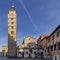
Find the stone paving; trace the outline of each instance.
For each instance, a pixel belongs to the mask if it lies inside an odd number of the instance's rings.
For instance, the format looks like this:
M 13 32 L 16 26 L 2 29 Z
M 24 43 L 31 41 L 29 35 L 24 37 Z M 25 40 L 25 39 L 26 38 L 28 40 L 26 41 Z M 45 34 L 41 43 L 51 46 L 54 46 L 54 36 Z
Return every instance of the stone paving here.
M 34 58 L 10 58 L 4 57 L 0 57 L 0 60 L 48 60 L 50 59 L 46 59 L 36 58 L 32 59 Z

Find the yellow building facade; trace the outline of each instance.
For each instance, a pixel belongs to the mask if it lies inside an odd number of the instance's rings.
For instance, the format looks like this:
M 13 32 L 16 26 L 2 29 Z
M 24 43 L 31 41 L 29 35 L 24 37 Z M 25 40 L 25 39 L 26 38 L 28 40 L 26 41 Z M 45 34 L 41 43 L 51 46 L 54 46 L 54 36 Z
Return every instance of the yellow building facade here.
M 2 46 L 2 56 L 5 56 L 6 58 L 8 51 L 8 47 L 6 46 Z
M 43 50 L 41 46 L 36 44 L 36 39 L 33 37 L 29 36 L 25 38 L 24 39 L 24 40 L 22 44 L 23 45 L 18 46 L 17 53 L 17 57 L 22 58 L 40 58 L 43 54 Z

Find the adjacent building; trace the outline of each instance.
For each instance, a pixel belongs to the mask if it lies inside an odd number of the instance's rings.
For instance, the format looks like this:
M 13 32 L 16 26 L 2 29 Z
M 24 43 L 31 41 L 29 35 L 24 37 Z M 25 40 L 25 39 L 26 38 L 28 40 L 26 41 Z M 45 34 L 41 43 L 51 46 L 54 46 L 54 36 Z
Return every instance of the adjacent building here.
M 48 54 L 51 58 L 52 57 L 53 60 L 60 60 L 60 25 L 47 37 L 47 46 Z
M 45 35 L 40 35 L 40 36 L 37 41 L 37 44 L 42 46 L 44 53 L 44 55 L 45 59 L 48 55 L 47 50 L 47 40 L 46 40 L 49 35 L 43 34 Z
M 52 33 L 46 36 L 47 35 L 43 36 L 42 40 L 41 37 L 41 35 L 39 38 L 37 42 L 39 44 L 41 44 L 42 48 L 43 46 L 44 52 L 44 54 L 47 58 L 47 56 L 54 60 L 60 60 L 60 24 Z
M 8 46 L 2 46 L 2 56 L 5 56 L 6 58 L 8 51 Z

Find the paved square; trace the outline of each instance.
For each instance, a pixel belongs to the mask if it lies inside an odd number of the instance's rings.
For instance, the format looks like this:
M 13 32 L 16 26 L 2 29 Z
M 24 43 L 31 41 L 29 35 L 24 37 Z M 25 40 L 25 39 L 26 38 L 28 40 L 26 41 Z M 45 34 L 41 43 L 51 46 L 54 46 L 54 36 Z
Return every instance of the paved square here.
M 10 58 L 4 57 L 0 57 L 0 60 L 47 60 L 47 59 L 35 58 L 36 59 L 26 58 Z

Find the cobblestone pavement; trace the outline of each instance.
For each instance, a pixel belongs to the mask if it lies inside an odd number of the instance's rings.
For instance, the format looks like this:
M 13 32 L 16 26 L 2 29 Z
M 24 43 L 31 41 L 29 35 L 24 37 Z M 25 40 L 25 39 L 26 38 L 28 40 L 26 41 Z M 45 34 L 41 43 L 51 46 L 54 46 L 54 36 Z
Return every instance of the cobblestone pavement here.
M 7 58 L 7 57 L 0 57 L 0 60 L 47 60 L 47 59 L 41 59 L 41 58 L 34 58 L 34 59 L 33 58 Z M 49 59 L 48 59 L 49 60 Z

